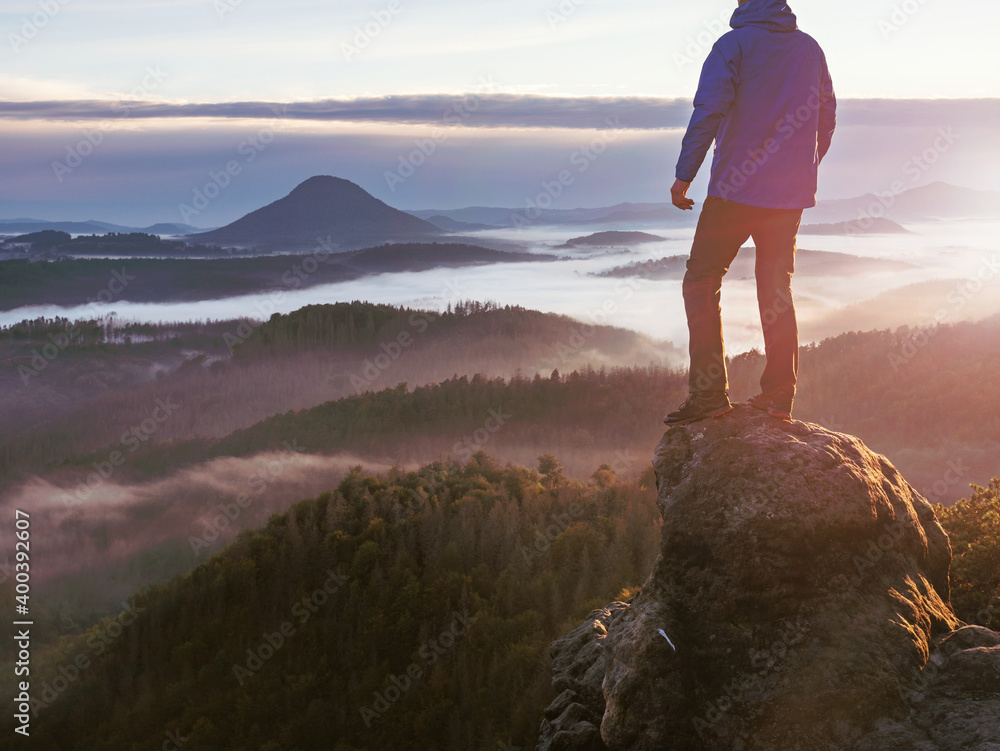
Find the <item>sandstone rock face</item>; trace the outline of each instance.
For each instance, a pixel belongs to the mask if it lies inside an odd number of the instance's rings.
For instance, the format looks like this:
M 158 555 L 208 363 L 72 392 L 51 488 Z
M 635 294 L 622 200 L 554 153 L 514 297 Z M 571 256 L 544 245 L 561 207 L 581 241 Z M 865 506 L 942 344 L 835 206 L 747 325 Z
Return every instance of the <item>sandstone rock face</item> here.
M 742 406 L 727 416 L 666 432 L 654 458 L 664 522 L 658 558 L 640 592 L 627 606 L 619 603 L 553 645 L 557 676 L 572 664 L 576 681 L 546 714 L 579 705 L 558 733 L 543 733 L 538 749 L 602 748 L 594 744 L 574 746 L 571 717 L 599 718 L 602 741 L 610 751 L 1000 751 L 1000 635 L 982 628 L 960 626 L 948 603 L 949 543 L 931 508 L 884 458 L 870 451 L 858 439 L 800 422 L 784 422 Z
M 940 640 L 918 679 L 902 687 L 911 711 L 908 716 L 900 720 L 885 718 L 879 721 L 877 730 L 867 735 L 857 746 L 857 751 L 951 751 L 1000 751 L 1000 634 L 978 626 L 966 626 Z
M 541 727 L 538 747 L 551 751 L 604 751 L 605 747 L 600 736 L 600 726 L 605 707 L 601 686 L 605 673 L 604 646 L 608 624 L 629 605 L 617 602 L 591 613 L 583 624 L 565 637 L 553 642 L 550 651 L 553 662 L 553 686 L 560 695 L 546 710 Z

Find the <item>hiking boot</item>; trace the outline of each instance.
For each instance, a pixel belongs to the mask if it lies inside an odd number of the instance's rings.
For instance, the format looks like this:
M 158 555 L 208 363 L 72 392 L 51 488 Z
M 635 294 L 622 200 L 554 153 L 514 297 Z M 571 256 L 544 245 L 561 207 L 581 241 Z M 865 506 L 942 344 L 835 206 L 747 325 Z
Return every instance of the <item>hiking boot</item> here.
M 748 405 L 756 409 L 767 412 L 769 415 L 786 420 L 790 420 L 791 416 L 793 397 L 788 395 L 770 395 L 762 393 L 752 397 L 747 401 Z
M 664 423 L 670 426 L 681 426 L 709 418 L 717 417 L 732 411 L 733 407 L 725 391 L 707 391 L 705 392 L 692 392 L 680 408 L 664 417 Z

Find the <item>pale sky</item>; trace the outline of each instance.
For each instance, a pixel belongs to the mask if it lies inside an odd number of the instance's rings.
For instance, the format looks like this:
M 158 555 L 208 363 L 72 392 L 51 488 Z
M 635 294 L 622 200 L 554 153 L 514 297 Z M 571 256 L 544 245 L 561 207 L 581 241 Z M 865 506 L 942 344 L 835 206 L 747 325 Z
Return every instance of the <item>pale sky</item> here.
M 737 4 L 715 0 L 656 2 L 649 0 L 206 0 L 5 0 L 0 17 L 4 78 L 0 85 L 1 99 L 101 98 L 126 96 L 141 83 L 146 66 L 159 66 L 170 75 L 153 97 L 177 101 L 295 100 L 471 90 L 480 76 L 492 76 L 505 91 L 521 93 L 690 97 L 703 58 Z M 792 2 L 801 27 L 825 47 L 841 96 L 911 98 L 998 96 L 1000 53 L 995 42 L 1000 13 L 997 3 L 984 0 L 843 0 L 820 2 Z M 365 25 L 373 32 L 364 48 L 354 44 L 358 29 L 366 38 Z M 915 12 L 893 16 L 899 5 Z M 344 50 L 344 45 L 357 46 L 357 55 Z M 697 60 L 687 65 L 675 54 Z
M 520 201 L 551 167 L 532 172 L 540 160 L 558 166 L 575 147 L 600 133 L 572 133 L 581 123 L 567 123 L 567 97 L 604 97 L 615 112 L 617 98 L 691 99 L 702 62 L 715 39 L 726 30 L 735 2 L 657 2 L 634 0 L 5 0 L 0 17 L 0 108 L 18 102 L 43 102 L 41 107 L 0 111 L 0 217 L 97 218 L 120 222 L 177 221 L 176 206 L 262 127 L 278 132 L 273 144 L 245 169 L 230 191 L 200 218 L 205 226 L 229 221 L 267 196 L 272 201 L 312 174 L 335 174 L 354 180 L 385 201 L 406 209 Z M 1000 98 L 1000 48 L 995 43 L 1000 7 L 984 0 L 842 0 L 791 3 L 801 26 L 824 46 L 840 99 L 875 99 Z M 432 94 L 454 96 L 469 94 L 553 97 L 552 103 L 531 100 L 527 118 L 505 123 L 468 111 L 428 164 L 406 185 L 390 191 L 384 174 L 441 120 L 447 106 L 431 117 L 384 115 L 376 126 L 363 111 L 335 124 L 254 114 L 248 120 L 222 108 L 198 117 L 121 117 L 120 100 L 177 104 L 280 103 L 365 99 L 367 111 L 381 98 Z M 623 128 L 642 127 L 643 134 L 617 139 L 600 169 L 616 174 L 620 191 L 581 185 L 574 200 L 581 205 L 664 199 L 684 118 L 677 114 L 659 124 L 622 122 Z M 896 149 L 933 140 L 934 128 L 967 124 L 964 114 L 910 122 L 902 111 L 893 121 L 902 129 L 898 138 L 882 127 L 874 141 L 848 120 L 830 160 L 843 160 L 820 191 L 832 197 L 871 191 L 901 169 L 908 155 Z M 994 124 L 978 122 L 942 164 L 937 178 L 983 188 L 999 188 Z M 87 159 L 59 181 L 52 168 L 96 126 L 104 137 Z M 888 159 L 854 187 L 833 175 L 858 176 L 851 159 L 868 162 Z M 100 114 L 74 115 L 79 100 L 97 101 Z M 460 177 L 470 182 L 457 193 L 453 182 Z M 563 119 L 550 123 L 546 106 Z

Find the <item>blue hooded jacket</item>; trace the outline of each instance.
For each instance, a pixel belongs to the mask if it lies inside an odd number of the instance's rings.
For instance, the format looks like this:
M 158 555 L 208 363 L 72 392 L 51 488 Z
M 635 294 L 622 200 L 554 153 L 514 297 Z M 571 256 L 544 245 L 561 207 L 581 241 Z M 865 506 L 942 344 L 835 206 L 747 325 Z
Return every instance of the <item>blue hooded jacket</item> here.
M 808 208 L 816 204 L 818 165 L 829 149 L 836 122 L 836 99 L 823 51 L 814 39 L 797 28 L 797 18 L 783 0 L 749 0 L 734 11 L 730 30 L 716 42 L 704 65 L 694 103 L 694 112 L 683 140 L 675 177 L 688 183 L 694 179 L 714 139 L 716 146 L 708 194 L 757 207 L 788 209 Z

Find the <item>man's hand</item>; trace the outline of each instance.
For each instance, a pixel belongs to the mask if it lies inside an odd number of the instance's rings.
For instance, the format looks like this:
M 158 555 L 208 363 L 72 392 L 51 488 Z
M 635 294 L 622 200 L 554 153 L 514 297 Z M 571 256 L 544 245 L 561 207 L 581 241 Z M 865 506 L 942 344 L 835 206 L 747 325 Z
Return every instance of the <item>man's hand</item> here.
M 692 183 L 676 179 L 671 189 L 671 196 L 673 205 L 682 210 L 689 210 L 693 209 L 694 201 L 686 196 L 686 192 Z

